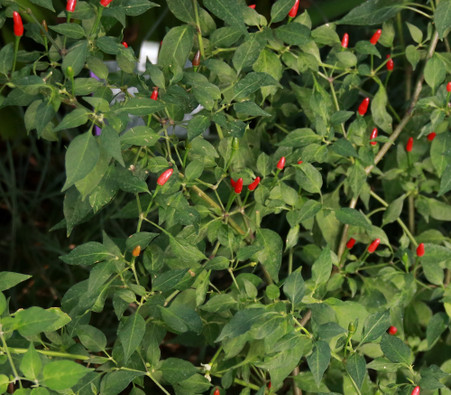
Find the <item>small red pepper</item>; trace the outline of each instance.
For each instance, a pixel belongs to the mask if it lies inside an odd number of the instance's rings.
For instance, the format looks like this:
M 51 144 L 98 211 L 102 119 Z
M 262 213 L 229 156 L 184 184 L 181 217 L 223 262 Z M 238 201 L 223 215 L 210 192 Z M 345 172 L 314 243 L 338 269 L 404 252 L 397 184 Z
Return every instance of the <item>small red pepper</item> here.
M 254 9 L 256 8 L 256 4 L 252 4 L 248 6 L 249 8 Z
M 420 387 L 418 386 L 416 386 L 411 393 L 411 395 L 420 395 Z
M 286 159 L 286 158 L 282 156 L 279 160 L 276 167 L 280 170 L 283 170 L 285 165 Z
M 157 100 L 158 98 L 158 88 L 155 88 L 152 93 L 150 98 L 153 100 Z
M 449 83 L 448 81 L 446 88 L 447 92 L 451 92 L 451 80 Z
M 271 382 L 271 380 L 268 384 L 267 388 L 270 390 L 272 386 Z
M 128 48 L 128 46 L 127 42 L 123 41 L 122 44 L 125 48 Z
M 220 392 L 218 388 L 216 388 L 213 395 L 220 395 Z
M 413 137 L 410 137 L 408 140 L 408 141 L 406 145 L 406 150 L 407 152 L 411 152 L 413 148 Z
M 348 33 L 344 33 L 343 38 L 342 36 L 341 46 L 344 48 L 348 48 L 349 40 L 349 35 Z
M 133 249 L 132 254 L 135 257 L 139 257 L 139 256 L 141 252 L 141 248 L 139 245 L 137 246 Z
M 235 182 L 231 177 L 230 181 L 232 188 L 235 188 L 236 184 L 236 180 Z
M 14 32 L 14 33 L 16 37 L 20 37 L 24 35 L 23 34 L 24 31 L 22 19 L 19 13 L 15 11 L 13 12 Z
M 432 132 L 427 135 L 427 140 L 429 141 L 433 141 L 436 136 L 436 133 L 434 132 Z
M 376 128 L 374 128 L 371 133 L 370 138 L 370 140 L 372 140 L 376 138 L 377 138 L 378 134 L 378 129 Z M 370 144 L 374 146 L 375 145 L 378 143 L 375 141 L 370 141 Z
M 259 184 L 261 179 L 259 178 L 261 177 L 257 176 L 252 183 L 248 185 L 248 186 L 249 191 L 254 191 Z
M 100 4 L 104 7 L 106 7 L 114 0 L 100 0 Z
M 354 238 L 350 238 L 347 243 L 346 246 L 348 249 L 352 249 L 355 244 L 356 240 Z
M 303 162 L 304 161 L 300 160 L 296 163 L 298 164 L 302 164 Z
M 416 254 L 418 257 L 422 257 L 425 253 L 425 250 L 424 243 L 420 243 L 417 248 L 416 250 Z
M 368 252 L 371 253 L 375 252 L 375 251 L 379 245 L 380 243 L 380 239 L 378 238 L 376 239 L 370 244 L 368 248 Z
M 378 29 L 373 35 L 370 40 L 370 43 L 374 45 L 376 45 L 378 41 L 380 38 L 382 31 L 381 29 Z
M 76 5 L 77 1 L 75 0 L 68 0 L 66 6 L 66 11 L 70 12 L 74 12 Z
M 197 71 L 197 69 L 200 64 L 201 53 L 199 49 L 195 54 L 194 57 L 192 61 L 192 66 L 193 64 L 194 71 Z
M 288 16 L 292 18 L 296 17 L 298 11 L 300 0 L 296 0 L 293 6 L 290 11 L 289 10 Z
M 389 59 L 386 64 L 386 67 L 388 71 L 393 71 L 394 67 L 394 62 L 392 58 L 391 60 L 391 55 L 388 54 L 386 57 L 388 59 Z
M 240 194 L 242 190 L 243 186 L 243 179 L 241 178 L 239 178 L 236 182 L 234 189 L 235 193 Z
M 398 331 L 396 327 L 394 326 L 390 326 L 388 330 L 388 333 L 391 335 L 395 335 L 397 332 Z
M 368 97 L 364 98 L 358 108 L 358 113 L 362 116 L 364 116 L 366 113 L 367 112 L 370 100 Z
M 173 173 L 174 170 L 172 168 L 166 170 L 161 174 L 157 180 L 157 184 L 161 186 L 162 186 L 166 183 Z

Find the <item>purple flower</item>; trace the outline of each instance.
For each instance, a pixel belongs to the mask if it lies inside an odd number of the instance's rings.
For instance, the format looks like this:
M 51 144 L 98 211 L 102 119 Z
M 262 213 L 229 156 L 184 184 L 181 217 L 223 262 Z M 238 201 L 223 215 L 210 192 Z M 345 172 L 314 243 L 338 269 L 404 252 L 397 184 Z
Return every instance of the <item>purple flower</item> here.
M 100 79 L 96 74 L 91 71 L 90 72 L 90 77 L 96 79 L 96 80 L 100 80 Z
M 102 132 L 102 130 L 99 126 L 95 125 L 94 127 L 95 133 L 96 136 L 100 136 Z

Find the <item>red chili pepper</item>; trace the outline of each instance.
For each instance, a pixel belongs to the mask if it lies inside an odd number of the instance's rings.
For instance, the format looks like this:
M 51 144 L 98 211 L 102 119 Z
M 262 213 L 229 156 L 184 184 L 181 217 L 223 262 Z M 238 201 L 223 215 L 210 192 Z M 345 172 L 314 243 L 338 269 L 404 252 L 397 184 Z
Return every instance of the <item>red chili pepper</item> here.
M 174 170 L 172 168 L 166 170 L 161 174 L 157 180 L 157 184 L 161 186 L 162 186 L 166 183 L 173 173 Z
M 272 386 L 271 382 L 271 380 L 268 384 L 267 388 L 270 390 Z
M 425 253 L 425 250 L 424 243 L 420 243 L 417 248 L 416 250 L 416 254 L 418 257 L 422 257 Z
M 391 60 L 391 55 L 388 54 L 386 57 L 388 59 L 389 59 L 386 64 L 386 67 L 388 71 L 393 71 L 394 67 L 394 62 L 392 58 Z
M 447 92 L 451 92 L 451 80 L 449 83 L 448 81 L 446 88 Z
M 197 68 L 200 64 L 201 53 L 199 49 L 194 56 L 193 61 L 192 59 L 192 64 L 194 68 Z
M 216 388 L 213 395 L 220 395 L 220 392 L 218 388 Z
M 14 32 L 14 33 L 16 37 L 20 37 L 24 35 L 23 34 L 24 31 L 22 19 L 19 13 L 15 11 L 13 12 Z
M 396 327 L 394 326 L 390 326 L 388 330 L 388 333 L 391 335 L 395 335 L 397 332 L 398 331 Z
M 257 176 L 254 181 L 250 184 L 248 186 L 249 191 L 254 191 L 259 184 L 261 179 L 259 178 L 261 177 Z
M 341 46 L 344 48 L 348 48 L 349 40 L 349 35 L 348 33 L 344 33 L 343 38 L 342 36 Z
M 304 161 L 300 160 L 296 163 L 298 164 L 302 164 L 303 162 Z
M 106 7 L 114 0 L 100 0 L 100 4 L 104 7 Z
M 367 112 L 370 100 L 368 97 L 364 98 L 358 108 L 358 113 L 362 116 L 364 116 L 366 113 Z
M 346 246 L 348 249 L 352 249 L 355 244 L 356 240 L 354 238 L 350 238 L 347 243 Z
M 289 10 L 288 16 L 292 18 L 296 17 L 298 11 L 300 0 L 296 0 L 293 6 L 290 11 Z
M 77 1 L 75 0 L 68 0 L 66 6 L 66 11 L 70 12 L 74 12 L 76 5 Z
M 378 41 L 380 38 L 382 31 L 381 29 L 378 29 L 373 35 L 370 40 L 370 43 L 374 45 L 376 45 Z
M 436 133 L 434 132 L 432 132 L 428 134 L 427 137 L 428 141 L 433 141 L 436 136 Z
M 157 100 L 158 98 L 158 88 L 155 88 L 152 93 L 150 98 L 153 100 Z
M 285 165 L 286 159 L 286 158 L 282 156 L 279 160 L 276 167 L 280 170 L 283 170 Z
M 368 248 L 368 252 L 371 253 L 375 252 L 375 251 L 379 245 L 380 243 L 380 239 L 378 238 L 376 239 L 370 244 Z
M 411 395 L 420 395 L 420 387 L 418 386 L 416 386 L 411 393 Z
M 140 255 L 141 251 L 141 247 L 139 245 L 137 246 L 133 249 L 132 254 L 134 257 L 138 257 Z
M 236 184 L 236 180 L 235 182 L 231 177 L 230 181 L 232 188 L 235 188 Z
M 378 134 L 378 129 L 376 128 L 374 128 L 371 133 L 370 138 L 370 140 L 372 140 L 376 138 L 377 138 Z M 370 144 L 374 146 L 375 145 L 378 143 L 375 141 L 370 141 Z
M 408 141 L 406 145 L 406 150 L 407 152 L 411 152 L 413 148 L 413 137 L 410 137 L 408 140 Z
M 122 42 L 122 45 L 126 48 L 128 48 L 128 46 L 127 42 L 123 41 L 125 42 Z
M 254 9 L 256 8 L 256 4 L 252 4 L 247 7 Z
M 236 181 L 236 184 L 234 188 L 235 193 L 240 194 L 242 190 L 243 186 L 243 180 L 244 179 L 240 178 Z

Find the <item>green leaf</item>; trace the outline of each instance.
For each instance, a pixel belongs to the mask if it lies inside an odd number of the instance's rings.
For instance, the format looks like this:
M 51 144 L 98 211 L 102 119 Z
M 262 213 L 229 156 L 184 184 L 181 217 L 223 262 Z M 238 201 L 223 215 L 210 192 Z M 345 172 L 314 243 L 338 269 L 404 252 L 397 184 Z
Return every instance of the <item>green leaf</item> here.
M 315 200 L 307 200 L 302 206 L 300 210 L 290 211 L 287 215 L 287 219 L 290 225 L 291 226 L 295 226 L 299 223 L 307 220 L 314 217 L 322 208 L 322 204 Z
M 52 104 L 44 101 L 42 102 L 41 102 L 37 108 L 36 113 L 35 127 L 39 135 L 41 135 L 41 134 L 48 124 L 53 118 L 55 115 L 55 110 Z
M 135 351 L 141 343 L 146 329 L 146 323 L 144 319 L 141 315 L 136 312 L 131 316 L 127 317 L 123 317 L 120 322 L 117 333 L 118 337 L 121 342 L 124 353 L 124 363 L 126 363 L 130 357 Z
M 88 350 L 92 352 L 99 352 L 105 350 L 107 341 L 105 334 L 100 330 L 90 325 L 81 325 L 77 327 L 77 336 L 79 337 L 80 341 L 83 345 Z
M 256 117 L 261 116 L 266 117 L 271 115 L 258 106 L 257 104 L 251 101 L 247 101 L 249 102 L 245 102 L 235 103 L 233 107 L 236 112 L 250 116 L 254 116 Z
M 31 380 L 36 381 L 40 373 L 42 368 L 42 364 L 41 359 L 38 353 L 35 349 L 33 342 L 30 342 L 30 345 L 27 351 L 24 355 L 21 361 L 20 365 L 20 369 L 23 373 L 27 379 Z
M 262 228 L 258 231 L 256 243 L 262 248 L 254 255 L 257 260 L 263 265 L 270 275 L 272 279 L 276 282 L 278 281 L 278 276 L 282 258 L 283 244 L 282 240 L 279 234 L 269 229 Z
M 165 66 L 170 67 L 174 64 L 181 68 L 184 67 L 187 60 L 193 44 L 194 32 L 194 27 L 187 25 L 174 27 L 165 35 L 159 54 L 159 65 L 165 67 Z
M 133 115 L 142 116 L 146 115 L 150 115 L 156 112 L 160 111 L 164 109 L 164 105 L 159 101 L 154 100 L 146 98 L 133 97 L 124 104 L 121 104 L 114 108 L 119 114 L 124 112 Z
M 188 134 L 188 139 L 191 140 L 205 132 L 209 126 L 211 122 L 209 117 L 200 114 L 195 116 L 188 122 L 188 128 L 187 126 Z
M 328 366 L 330 361 L 331 353 L 328 343 L 321 341 L 315 341 L 313 351 L 307 358 L 307 362 L 316 384 L 319 387 L 321 383 L 322 377 Z
M 400 216 L 402 211 L 405 196 L 403 195 L 389 204 L 389 205 L 384 213 L 382 227 L 397 220 Z
M 15 327 L 23 337 L 29 337 L 39 333 L 58 329 L 66 324 L 70 322 L 70 318 L 59 310 L 54 308 L 45 310 L 36 306 L 34 306 L 27 309 L 17 311 L 14 316 L 15 320 Z
M 335 213 L 337 219 L 344 224 L 354 225 L 355 226 L 359 226 L 369 230 L 371 226 L 371 224 L 365 215 L 355 209 L 349 208 L 344 207 L 339 209 Z
M 53 26 L 49 26 L 50 29 L 60 34 L 69 38 L 76 39 L 80 39 L 86 36 L 86 34 L 83 28 L 79 25 L 75 23 L 64 23 L 57 25 Z
M 0 374 L 0 392 L 2 393 L 6 393 L 7 390 L 10 383 L 9 377 L 3 374 Z M 17 392 L 19 391 L 14 391 Z
M 160 310 L 163 320 L 170 329 L 176 333 L 184 333 L 190 331 L 192 331 L 198 334 L 202 331 L 202 322 L 197 312 L 189 306 L 186 306 L 182 304 L 176 304 L 172 303 L 170 307 L 166 308 L 159 306 Z
M 439 191 L 437 197 L 439 197 L 451 190 L 451 164 L 448 164 L 444 171 L 441 179 Z
M 358 25 L 362 26 L 369 25 L 378 25 L 394 16 L 403 8 L 402 6 L 403 0 L 369 0 L 354 8 L 344 17 L 337 22 L 337 24 Z
M 153 279 L 152 284 L 152 291 L 160 291 L 164 292 L 173 290 L 180 282 L 185 275 L 189 269 L 178 269 L 176 270 L 170 270 L 161 274 L 157 275 L 155 279 Z
M 321 253 L 317 260 L 313 263 L 312 268 L 312 280 L 317 285 L 325 284 L 329 278 L 331 274 L 332 266 L 332 260 L 331 251 L 328 246 L 325 248 L 323 248 Z
M 91 265 L 95 263 L 103 261 L 107 259 L 112 259 L 117 258 L 109 252 L 103 244 L 96 242 L 88 242 L 78 246 L 69 253 L 70 254 L 58 257 L 63 261 L 68 264 L 73 265 Z
M 8 73 L 12 68 L 13 63 L 14 55 L 13 43 L 12 42 L 3 46 L 0 51 L 0 73 L 3 74 L 7 75 Z
M 431 318 L 426 328 L 426 337 L 429 349 L 438 341 L 441 335 L 447 328 L 449 324 L 449 317 L 444 313 L 437 313 Z
M 416 66 L 420 60 L 420 54 L 416 47 L 412 45 L 408 45 L 406 48 L 406 55 L 407 59 L 412 66 L 413 70 L 415 70 Z
M 416 26 L 408 22 L 406 22 L 406 24 L 409 30 L 409 32 L 412 38 L 415 42 L 419 44 L 422 42 L 423 38 L 423 33 L 421 29 L 420 29 Z
M 3 271 L 1 272 L 0 273 L 0 291 L 3 291 L 11 288 L 22 282 L 27 280 L 33 276 L 19 273 Z
M 302 46 L 310 41 L 310 30 L 304 25 L 297 23 L 292 23 L 284 25 L 278 27 L 275 31 L 275 36 L 280 40 L 290 45 Z
M 243 34 L 243 30 L 237 26 L 231 26 L 227 27 L 223 27 L 218 29 L 213 32 L 210 38 L 211 42 L 214 47 L 229 47 L 239 40 Z M 209 62 L 215 59 L 209 59 L 208 62 Z
M 98 48 L 103 52 L 107 54 L 114 55 L 118 54 L 119 52 L 123 47 L 120 43 L 117 38 L 109 36 L 103 36 L 98 38 L 97 38 L 95 42 Z
M 179 258 L 182 263 L 186 264 L 191 265 L 200 261 L 207 259 L 205 255 L 194 245 L 185 239 L 176 237 L 177 238 L 171 237 L 169 239 L 169 243 L 174 254 Z
M 378 126 L 383 130 L 388 133 L 392 133 L 392 117 L 388 113 L 386 107 L 387 107 L 388 99 L 385 89 L 382 84 L 379 87 L 379 89 L 371 103 L 371 112 L 374 123 Z
M 121 4 L 121 10 L 125 10 L 124 11 L 127 16 L 136 16 L 140 15 L 144 13 L 151 8 L 158 7 L 159 5 L 153 2 L 151 2 L 147 0 L 127 0 Z
M 434 22 L 440 39 L 443 39 L 451 29 L 451 0 L 441 0 L 436 9 L 434 13 Z
M 108 372 L 103 378 L 101 384 L 101 394 L 116 395 L 120 393 L 127 388 L 130 383 L 137 377 L 145 375 L 145 372 L 133 371 L 127 371 L 120 370 L 116 371 Z
M 364 326 L 362 338 L 359 344 L 363 344 L 368 342 L 372 342 L 377 339 L 384 334 L 390 325 L 390 314 L 388 310 L 371 314 L 366 320 Z
M 64 200 L 63 207 L 64 215 L 66 222 L 67 232 L 67 236 L 69 236 L 76 225 L 86 220 L 92 209 L 88 200 L 89 199 L 82 200 L 81 195 L 75 187 L 69 189 L 66 193 Z
M 439 133 L 433 141 L 431 145 L 430 155 L 432 163 L 437 172 L 438 177 L 442 177 L 444 173 L 445 169 L 451 162 L 451 133 Z
M 178 19 L 186 23 L 196 24 L 195 14 L 192 0 L 167 0 L 167 4 L 170 10 L 174 15 Z
M 86 176 L 95 166 L 99 158 L 100 152 L 97 143 L 91 133 L 88 131 L 81 135 L 79 135 L 73 139 L 68 148 L 66 154 L 66 181 L 63 187 L 62 191 L 66 190 L 71 186 Z
M 204 5 L 209 11 L 220 19 L 224 21 L 229 25 L 236 26 L 243 30 L 245 29 L 243 15 L 240 9 L 244 7 L 241 1 L 235 0 L 221 1 L 223 0 L 204 0 L 203 3 Z
M 146 126 L 137 126 L 128 130 L 120 136 L 120 142 L 124 145 L 133 145 L 145 147 L 149 147 L 156 144 L 160 137 L 157 133 L 156 133 L 150 128 Z
M 232 339 L 244 334 L 250 330 L 253 324 L 254 324 L 267 312 L 262 308 L 250 308 L 238 311 L 225 325 L 222 330 L 216 341 L 217 342 L 227 339 Z
M 190 362 L 177 358 L 169 358 L 161 362 L 160 369 L 164 379 L 171 384 L 176 384 L 182 381 L 186 380 L 195 374 L 197 370 Z
M 88 111 L 84 108 L 79 108 L 74 110 L 65 116 L 61 122 L 54 128 L 54 132 L 62 130 L 71 128 L 75 128 L 84 124 L 88 121 Z
M 67 360 L 61 360 L 57 361 L 51 361 L 44 366 L 43 373 L 44 384 L 49 388 L 56 391 L 64 390 L 72 387 L 91 370 L 78 363 Z
M 204 169 L 204 165 L 203 162 L 197 160 L 193 160 L 195 161 L 190 162 L 186 168 L 185 171 L 185 176 L 187 181 L 192 181 L 201 176 Z
M 343 138 L 339 139 L 332 145 L 331 150 L 338 154 L 339 155 L 347 157 L 358 157 L 358 155 L 353 145 L 347 139 Z
M 301 302 L 303 297 L 305 293 L 305 284 L 300 271 L 298 270 L 289 275 L 284 284 L 283 289 L 284 294 L 288 297 L 292 304 L 294 309 L 294 306 Z
M 265 42 L 262 38 L 262 36 L 257 33 L 253 33 L 249 35 L 248 39 L 238 46 L 236 50 L 233 55 L 232 62 L 235 69 L 238 75 L 242 70 L 253 65 L 260 55 L 260 51 L 264 48 Z
M 237 301 L 229 294 L 216 294 L 209 299 L 208 302 L 201 306 L 200 309 L 208 312 L 215 313 L 223 311 L 228 310 L 237 306 Z
M 312 129 L 306 128 L 302 128 L 300 129 L 296 129 L 292 131 L 280 142 L 277 145 L 285 147 L 291 147 L 298 148 L 305 147 L 310 145 L 321 141 L 321 136 L 315 133 Z
M 287 17 L 288 13 L 293 6 L 295 2 L 295 0 L 277 0 L 273 5 L 271 8 L 271 23 L 276 23 L 281 21 Z
M 410 365 L 413 359 L 411 349 L 400 339 L 394 336 L 386 334 L 382 336 L 381 348 L 385 355 L 390 361 L 403 364 Z
M 321 189 L 323 182 L 321 174 L 314 166 L 309 163 L 303 163 L 297 166 L 300 168 L 296 170 L 296 181 L 300 187 L 308 192 L 313 193 L 321 193 Z
M 115 159 L 124 167 L 125 165 L 122 155 L 121 146 L 121 141 L 119 136 L 117 132 L 110 126 L 107 125 L 102 128 L 102 133 L 100 137 L 100 141 L 101 147 L 105 150 L 107 154 Z
M 45 8 L 54 12 L 55 12 L 55 9 L 53 7 L 52 0 L 30 0 L 31 2 L 32 3 Z
M 364 357 L 356 353 L 354 353 L 346 362 L 346 369 L 348 373 L 358 388 L 361 389 L 364 380 L 366 375 L 366 363 Z
M 250 72 L 242 79 L 235 85 L 233 99 L 242 99 L 247 97 L 254 92 L 264 86 L 276 84 L 276 82 L 269 74 L 258 72 Z
M 424 74 L 426 83 L 433 89 L 435 89 L 445 80 L 446 76 L 446 68 L 444 62 L 440 58 L 440 57 L 435 54 L 428 60 L 425 67 Z
M 80 73 L 84 66 L 88 53 L 88 40 L 78 41 L 74 46 L 72 46 L 66 56 L 64 57 L 62 65 L 62 69 L 68 79 L 67 69 L 70 65 L 72 67 L 75 77 Z

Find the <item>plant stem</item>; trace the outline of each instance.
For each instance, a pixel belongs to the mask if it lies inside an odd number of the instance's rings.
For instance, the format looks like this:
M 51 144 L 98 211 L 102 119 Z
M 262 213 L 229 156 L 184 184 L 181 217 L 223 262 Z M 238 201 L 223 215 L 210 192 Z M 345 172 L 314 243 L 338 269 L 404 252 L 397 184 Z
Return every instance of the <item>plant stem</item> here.
M 197 0 L 193 0 L 193 5 L 195 14 L 196 24 L 196 28 L 198 40 L 199 48 L 201 55 L 203 59 L 205 58 L 205 54 L 204 50 L 202 34 L 200 24 L 198 8 Z
M 21 389 L 22 388 L 22 384 L 14 363 L 14 362 L 11 356 L 10 350 L 8 346 L 4 337 L 4 334 L 2 325 L 0 323 L 0 336 L 3 346 L 3 348 L 6 353 L 12 370 L 14 375 L 14 382 L 19 381 L 19 385 Z

